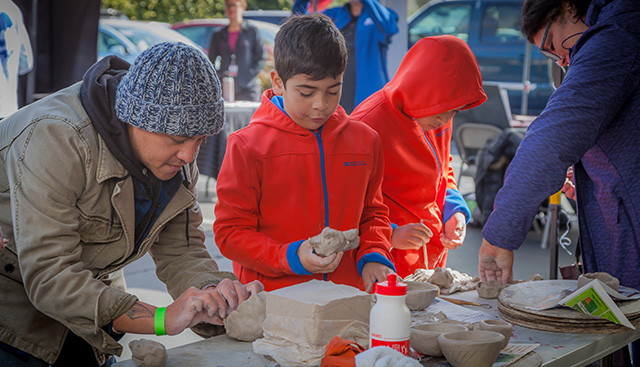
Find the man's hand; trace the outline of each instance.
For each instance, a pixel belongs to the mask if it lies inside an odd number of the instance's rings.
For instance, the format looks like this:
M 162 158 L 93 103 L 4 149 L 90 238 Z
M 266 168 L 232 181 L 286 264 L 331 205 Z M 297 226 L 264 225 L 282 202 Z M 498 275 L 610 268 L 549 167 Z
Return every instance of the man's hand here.
M 166 308 L 165 315 L 165 330 L 168 335 L 175 335 L 202 322 L 213 324 L 222 325 L 224 317 L 234 310 L 252 294 L 261 292 L 265 289 L 259 281 L 254 281 L 243 285 L 237 280 L 224 279 L 216 287 L 212 287 L 202 290 L 192 287 L 188 289 Z M 142 302 L 138 302 L 124 314 L 113 320 L 113 329 L 120 333 L 127 332 L 141 334 L 154 334 L 154 316 L 157 308 Z
M 244 285 L 237 280 L 223 279 L 217 286 L 208 288 L 205 290 L 214 303 L 221 306 L 210 312 L 216 312 L 222 319 L 233 311 L 243 302 L 249 298 L 251 294 L 255 294 L 264 290 L 264 286 L 258 281 L 253 281 Z
M 393 270 L 387 266 L 380 263 L 374 262 L 370 262 L 365 264 L 362 270 L 362 276 L 364 283 L 366 293 L 371 293 L 373 286 L 374 282 L 381 282 L 386 280 L 389 273 L 393 273 Z
M 321 273 L 330 273 L 334 271 L 339 264 L 344 253 L 341 251 L 326 257 L 319 256 L 313 252 L 313 247 L 309 241 L 305 240 L 300 246 L 297 251 L 302 266 L 309 272 L 314 274 Z
M 512 270 L 514 258 L 513 251 L 494 246 L 483 238 L 483 241 L 479 253 L 478 268 L 480 276 L 483 282 L 487 282 L 489 280 L 500 280 L 504 284 L 508 284 L 512 279 Z
M 264 286 L 258 281 L 254 281 L 244 285 L 237 280 L 223 279 L 217 286 L 208 288 L 202 291 L 196 288 L 192 287 L 186 291 L 167 308 L 165 319 L 165 327 L 167 334 L 172 335 L 181 333 L 185 328 L 194 326 L 202 322 L 219 325 L 223 325 L 223 319 L 236 309 L 243 302 L 249 298 L 251 294 L 257 293 L 264 290 Z M 174 321 L 176 329 L 174 331 L 169 325 L 169 320 Z
M 175 335 L 179 334 L 187 328 L 192 327 L 201 322 L 220 325 L 223 323 L 222 318 L 226 316 L 226 311 L 227 305 L 222 294 L 218 291 L 216 286 L 215 292 L 208 289 L 204 291 L 194 287 L 191 287 L 182 294 L 170 305 L 166 308 L 165 319 L 165 330 L 168 335 Z
M 463 213 L 457 212 L 445 223 L 444 229 L 444 233 L 440 233 L 440 240 L 442 245 L 446 248 L 450 249 L 454 249 L 462 245 L 466 235 L 466 218 Z
M 425 225 L 421 223 L 411 223 L 395 228 L 391 237 L 391 244 L 393 248 L 402 250 L 413 249 L 420 249 L 427 243 L 433 235 L 432 231 Z
M 257 294 L 263 291 L 264 291 L 264 286 L 260 281 L 256 280 L 245 284 L 246 289 L 249 293 L 249 295 L 252 295 Z

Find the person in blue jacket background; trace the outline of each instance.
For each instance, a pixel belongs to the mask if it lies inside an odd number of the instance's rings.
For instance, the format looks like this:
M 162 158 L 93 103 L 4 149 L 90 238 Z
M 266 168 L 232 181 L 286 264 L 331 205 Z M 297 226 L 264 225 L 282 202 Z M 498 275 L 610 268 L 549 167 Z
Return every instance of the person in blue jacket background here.
M 622 285 L 640 290 L 640 33 L 640 3 L 636 0 L 525 0 L 523 7 L 523 32 L 527 38 L 561 66 L 571 65 L 562 84 L 550 98 L 544 110 L 530 126 L 506 174 L 504 185 L 495 199 L 494 209 L 483 230 L 484 239 L 479 254 L 479 273 L 483 280 L 501 279 L 504 284 L 512 277 L 513 251 L 518 248 L 526 236 L 540 202 L 562 188 L 567 170 L 572 164 L 579 220 L 580 242 L 584 272 L 606 272 L 618 278 Z
M 398 16 L 393 10 L 383 6 L 378 0 L 351 0 L 343 6 L 326 9 L 322 12 L 330 17 L 345 38 L 348 51 L 348 61 L 343 80 L 342 96 L 339 104 L 350 114 L 357 105 L 372 94 L 382 88 L 389 80 L 387 69 L 387 50 L 392 36 L 398 32 Z M 292 14 L 304 14 L 308 7 L 309 0 L 295 0 L 292 10 Z

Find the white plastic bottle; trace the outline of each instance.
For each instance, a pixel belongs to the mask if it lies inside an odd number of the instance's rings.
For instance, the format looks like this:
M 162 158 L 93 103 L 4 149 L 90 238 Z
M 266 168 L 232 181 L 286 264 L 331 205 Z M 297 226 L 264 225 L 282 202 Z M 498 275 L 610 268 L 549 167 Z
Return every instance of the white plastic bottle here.
M 370 348 L 378 346 L 386 346 L 398 351 L 407 356 L 410 354 L 410 328 L 411 314 L 405 302 L 407 291 L 407 287 L 406 283 L 398 282 L 396 274 L 390 273 L 387 277 L 387 281 L 381 282 L 376 284 L 375 289 L 377 300 L 370 313 L 370 329 L 369 342 Z

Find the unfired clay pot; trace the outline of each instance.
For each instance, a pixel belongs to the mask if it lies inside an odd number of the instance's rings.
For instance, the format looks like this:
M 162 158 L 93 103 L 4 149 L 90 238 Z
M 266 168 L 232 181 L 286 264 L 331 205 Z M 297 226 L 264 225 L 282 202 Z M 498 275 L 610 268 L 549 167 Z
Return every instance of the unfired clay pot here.
M 485 320 L 481 320 L 479 323 L 479 330 L 483 330 L 494 331 L 502 334 L 505 338 L 503 343 L 502 348 L 506 347 L 510 340 L 512 333 L 513 325 L 510 323 L 502 320 L 490 319 Z
M 465 327 L 467 329 L 471 330 L 472 328 L 472 324 L 467 322 L 460 321 L 451 319 L 446 319 L 442 321 L 444 323 L 457 325 Z
M 501 334 L 493 331 L 479 330 L 471 331 L 460 331 L 441 334 L 438 338 L 439 345 L 445 357 L 450 364 L 455 367 L 491 367 L 495 361 L 502 347 L 504 336 Z
M 423 324 L 412 327 L 410 331 L 410 343 L 412 348 L 422 354 L 432 356 L 444 356 L 439 346 L 438 339 L 439 335 L 450 332 L 467 330 L 464 326 L 452 324 L 440 323 L 432 323 L 428 324 Z
M 429 283 L 425 282 L 409 281 L 404 281 L 407 285 L 407 292 L 406 303 L 407 307 L 411 310 L 422 310 L 429 306 L 433 301 L 438 294 L 439 288 Z

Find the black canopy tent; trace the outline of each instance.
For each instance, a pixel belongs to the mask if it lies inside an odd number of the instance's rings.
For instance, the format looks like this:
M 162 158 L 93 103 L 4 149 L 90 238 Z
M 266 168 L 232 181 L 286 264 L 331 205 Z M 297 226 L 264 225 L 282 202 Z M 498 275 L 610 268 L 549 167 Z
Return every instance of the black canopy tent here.
M 22 10 L 26 28 L 28 30 L 34 54 L 34 67 L 32 71 L 20 78 L 19 91 L 19 101 L 22 106 L 50 93 L 70 85 L 82 79 L 84 72 L 96 61 L 98 24 L 100 9 L 100 0 L 13 0 Z

